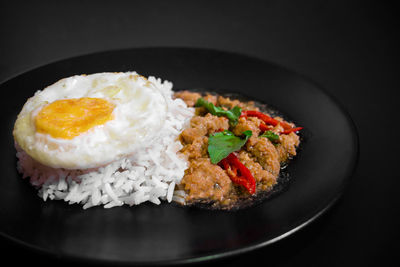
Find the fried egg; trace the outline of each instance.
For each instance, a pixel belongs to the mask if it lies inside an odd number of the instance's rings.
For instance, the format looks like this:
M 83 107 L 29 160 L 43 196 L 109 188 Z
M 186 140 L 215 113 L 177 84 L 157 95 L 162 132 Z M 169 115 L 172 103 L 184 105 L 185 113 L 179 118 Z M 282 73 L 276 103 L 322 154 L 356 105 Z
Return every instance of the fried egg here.
M 133 154 L 137 149 L 158 137 L 164 122 L 168 107 L 165 97 L 157 86 L 135 72 L 128 72 L 124 73 L 100 73 L 88 75 L 78 75 L 63 79 L 37 92 L 26 102 L 16 120 L 13 133 L 16 145 L 35 160 L 42 164 L 53 168 L 76 169 L 82 169 L 97 168 Z

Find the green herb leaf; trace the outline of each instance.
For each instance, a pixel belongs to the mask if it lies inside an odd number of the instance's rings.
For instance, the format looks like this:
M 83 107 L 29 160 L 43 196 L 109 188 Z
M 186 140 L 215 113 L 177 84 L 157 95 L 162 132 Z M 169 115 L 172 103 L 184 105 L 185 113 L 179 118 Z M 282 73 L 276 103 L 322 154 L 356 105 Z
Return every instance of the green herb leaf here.
M 232 125 L 236 125 L 241 114 L 241 108 L 237 106 L 229 110 L 225 110 L 221 107 L 216 107 L 214 104 L 207 101 L 203 98 L 200 98 L 196 101 L 195 106 L 198 107 L 205 107 L 212 115 L 219 116 L 224 116 L 228 118 L 231 124 Z
M 208 150 L 212 164 L 216 164 L 226 157 L 231 153 L 240 149 L 247 141 L 252 135 L 252 131 L 249 130 L 242 133 L 246 137 L 243 139 L 234 135 L 231 131 L 226 130 L 222 132 L 218 132 L 214 134 L 209 136 L 208 143 Z
M 261 135 L 259 136 L 261 137 L 265 137 L 269 139 L 270 141 L 275 143 L 279 141 L 279 135 L 278 135 L 271 131 L 266 131 Z

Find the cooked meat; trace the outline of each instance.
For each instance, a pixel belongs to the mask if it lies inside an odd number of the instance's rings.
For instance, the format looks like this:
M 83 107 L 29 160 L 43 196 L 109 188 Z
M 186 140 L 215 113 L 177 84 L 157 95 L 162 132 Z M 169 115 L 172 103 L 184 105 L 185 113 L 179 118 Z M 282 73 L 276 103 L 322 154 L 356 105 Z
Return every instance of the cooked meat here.
M 219 117 L 211 114 L 205 107 L 196 107 L 196 112 L 190 122 L 190 126 L 182 132 L 179 138 L 183 146 L 180 152 L 186 156 L 189 162 L 189 167 L 178 186 L 186 192 L 186 203 L 202 203 L 206 202 L 217 203 L 220 208 L 229 208 L 232 203 L 237 203 L 248 198 L 254 191 L 254 187 L 250 190 L 245 179 L 252 175 L 256 183 L 256 190 L 255 194 L 270 191 L 276 183 L 281 167 L 281 163 L 296 155 L 296 149 L 300 143 L 299 136 L 294 133 L 282 134 L 284 127 L 295 127 L 293 123 L 288 123 L 278 116 L 274 119 L 284 122 L 275 126 L 271 125 L 254 116 L 240 117 L 236 125 L 230 124 L 228 118 L 224 116 Z M 210 136 L 221 130 L 228 130 L 237 136 L 241 136 L 246 131 L 251 131 L 252 135 L 243 147 L 218 164 L 211 164 L 208 148 L 208 141 Z M 226 110 L 238 106 L 245 110 L 260 110 L 251 102 L 244 102 L 214 95 L 208 94 L 202 97 L 207 101 Z M 194 106 L 201 94 L 187 91 L 182 91 L 174 95 L 183 99 L 190 106 Z M 279 136 L 279 140 L 270 141 L 269 137 L 259 136 L 266 131 L 271 131 Z M 251 175 L 245 170 L 243 175 L 243 165 L 247 168 Z
M 236 106 L 238 106 L 244 110 L 250 110 L 248 109 L 255 110 L 259 110 L 258 108 L 254 106 L 254 102 L 252 101 L 246 102 L 242 102 L 238 100 L 232 100 L 228 97 L 229 98 L 226 98 L 222 96 L 218 96 L 217 100 L 218 102 L 216 103 L 220 106 L 225 107 L 229 109 L 231 109 Z
M 205 117 L 199 116 L 194 116 L 191 121 L 191 127 L 201 129 L 206 131 L 206 133 L 211 134 L 222 129 L 226 131 L 229 127 L 229 120 L 225 117 L 219 117 L 212 115 L 209 112 Z
M 275 147 L 268 138 L 262 137 L 258 137 L 252 136 L 249 140 L 246 145 L 246 149 L 253 155 L 264 169 L 277 176 L 279 174 L 280 168 L 279 156 L 277 151 Z
M 189 160 L 194 159 L 200 158 L 207 157 L 208 138 L 204 136 L 200 137 L 198 137 L 194 139 L 191 143 L 188 144 L 180 151 L 187 156 Z
M 207 94 L 207 95 L 203 97 L 206 101 L 213 103 L 215 105 L 217 105 L 217 96 L 209 94 Z
M 181 141 L 182 141 L 187 144 L 192 144 L 195 139 L 200 138 L 206 135 L 207 131 L 208 130 L 204 127 L 198 127 L 196 128 L 188 128 L 182 131 L 181 136 L 180 134 Z
M 198 200 L 206 200 L 223 201 L 228 195 L 232 187 L 232 183 L 229 177 L 223 169 L 217 165 L 211 163 L 209 158 L 201 158 L 194 161 L 192 161 L 189 169 L 187 174 L 182 178 L 181 184 L 188 193 L 187 201 Z
M 299 140 L 299 136 L 294 133 L 291 133 L 287 135 L 280 135 L 280 144 L 276 147 L 279 157 L 280 162 L 285 161 L 290 157 L 292 157 L 296 155 L 296 149 L 298 146 L 300 142 Z
M 242 151 L 239 152 L 238 157 L 241 162 L 248 168 L 257 182 L 261 182 L 262 184 L 267 186 L 269 187 L 275 184 L 276 182 L 276 176 L 269 172 L 263 169 L 261 165 L 257 162 L 251 158 L 248 152 L 242 150 Z
M 260 131 L 259 127 L 260 123 L 260 121 L 258 118 L 252 117 L 247 118 L 241 117 L 243 118 L 239 118 L 238 124 L 232 130 L 234 134 L 238 136 L 242 135 L 243 132 L 248 130 L 252 131 L 252 135 L 256 137 L 259 135 Z
M 197 100 L 197 99 L 201 97 L 201 94 L 195 92 L 183 91 L 179 91 L 181 92 L 177 92 L 174 94 L 175 98 L 181 98 L 189 107 L 193 107 L 195 104 Z

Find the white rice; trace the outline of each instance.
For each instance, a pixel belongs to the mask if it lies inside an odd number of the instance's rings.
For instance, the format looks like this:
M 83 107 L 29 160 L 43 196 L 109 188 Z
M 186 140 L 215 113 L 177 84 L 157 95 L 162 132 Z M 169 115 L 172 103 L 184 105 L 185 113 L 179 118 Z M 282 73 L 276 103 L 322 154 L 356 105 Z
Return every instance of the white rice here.
M 16 155 L 19 160 L 17 164 L 18 171 L 22 174 L 24 178 L 29 177 L 31 184 L 38 188 L 38 195 L 45 200 L 63 200 L 71 204 L 77 203 L 83 205 L 84 209 L 95 206 L 103 205 L 105 209 L 126 204 L 132 206 L 148 201 L 158 205 L 163 201 L 173 201 L 184 202 L 182 192 L 174 193 L 175 185 L 179 184 L 188 166 L 187 161 L 177 152 L 183 147 L 177 138 L 182 130 L 186 127 L 194 113 L 193 109 L 188 107 L 181 99 L 172 100 L 172 83 L 151 77 L 147 79 L 161 89 L 168 103 L 168 111 L 165 124 L 158 137 L 151 143 L 145 144 L 131 156 L 95 169 L 83 170 L 77 170 L 55 169 L 38 163 L 16 145 L 17 151 Z

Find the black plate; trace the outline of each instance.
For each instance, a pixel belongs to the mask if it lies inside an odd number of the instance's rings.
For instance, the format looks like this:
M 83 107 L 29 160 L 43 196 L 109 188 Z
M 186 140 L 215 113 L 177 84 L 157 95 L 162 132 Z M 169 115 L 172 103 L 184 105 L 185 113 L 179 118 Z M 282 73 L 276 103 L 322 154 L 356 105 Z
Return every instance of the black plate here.
M 145 48 L 99 53 L 65 60 L 44 66 L 13 78 L 1 85 L 1 135 L 0 222 L 0 231 L 2 235 L 26 246 L 62 257 L 86 260 L 126 263 L 176 263 L 202 261 L 244 252 L 267 245 L 279 240 L 301 228 L 323 213 L 338 198 L 355 167 L 358 154 L 358 140 L 354 124 L 348 115 L 338 103 L 307 79 L 270 63 L 243 55 L 211 50 L 179 48 Z M 172 81 L 176 89 L 191 88 L 213 88 L 227 92 L 237 93 L 271 105 L 300 125 L 306 127 L 302 133 L 304 140 L 300 153 L 287 169 L 292 178 L 285 190 L 276 196 L 250 208 L 233 212 L 193 209 L 165 204 L 160 205 L 146 204 L 135 207 L 119 207 L 107 210 L 100 207 L 84 210 L 79 206 L 57 201 L 43 202 L 26 180 L 22 180 L 16 171 L 15 151 L 13 145 L 12 128 L 17 115 L 25 102 L 35 91 L 51 84 L 62 78 L 77 74 L 111 71 L 127 71 L 134 70 L 145 76 L 151 75 Z

